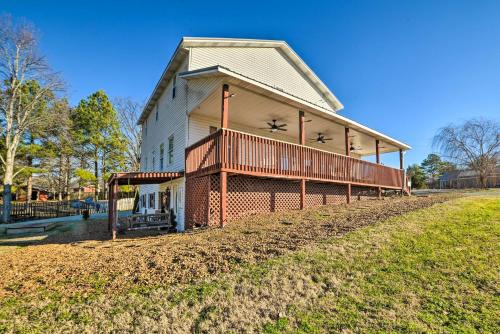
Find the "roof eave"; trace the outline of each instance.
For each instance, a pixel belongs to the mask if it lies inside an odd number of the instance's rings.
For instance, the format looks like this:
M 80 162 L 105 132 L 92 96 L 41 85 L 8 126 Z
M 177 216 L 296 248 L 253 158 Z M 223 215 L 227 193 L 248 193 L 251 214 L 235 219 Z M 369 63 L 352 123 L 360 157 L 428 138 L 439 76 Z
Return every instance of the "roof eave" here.
M 341 124 L 354 130 L 363 132 L 369 134 L 375 138 L 383 141 L 405 151 L 411 149 L 411 146 L 359 123 L 338 114 L 308 101 L 303 100 L 287 93 L 266 85 L 247 77 L 242 76 L 226 68 L 217 65 L 192 71 L 180 72 L 179 77 L 186 79 L 191 79 L 200 78 L 205 76 L 226 75 L 238 79 L 267 90 L 273 93 L 287 98 L 319 112 L 321 116 L 334 119 L 336 123 Z

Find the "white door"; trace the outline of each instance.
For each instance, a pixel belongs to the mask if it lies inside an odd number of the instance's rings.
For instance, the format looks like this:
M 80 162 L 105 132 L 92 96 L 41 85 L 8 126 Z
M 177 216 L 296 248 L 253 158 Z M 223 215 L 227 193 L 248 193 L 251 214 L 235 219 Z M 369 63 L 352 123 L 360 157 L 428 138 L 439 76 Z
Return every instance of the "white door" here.
M 180 231 L 184 231 L 184 183 L 180 183 L 175 186 L 175 192 L 173 205 L 173 209 L 176 216 L 177 226 L 177 230 Z

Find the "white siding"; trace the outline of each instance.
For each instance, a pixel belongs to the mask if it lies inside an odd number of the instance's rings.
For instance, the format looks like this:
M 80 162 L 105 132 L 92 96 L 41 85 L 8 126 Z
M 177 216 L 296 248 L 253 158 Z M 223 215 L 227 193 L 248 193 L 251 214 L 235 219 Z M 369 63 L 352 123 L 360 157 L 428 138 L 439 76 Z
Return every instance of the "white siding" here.
M 210 126 L 220 127 L 220 120 L 193 114 L 189 118 L 189 135 L 188 146 L 209 135 L 209 130 Z M 242 124 L 230 123 L 229 128 L 235 130 L 273 139 L 293 143 L 297 143 L 298 139 L 292 136 L 289 136 L 281 132 L 270 134 L 268 130 L 262 130 L 246 126 Z M 307 141 L 306 146 L 323 150 L 326 148 L 322 145 Z M 344 151 L 337 151 L 338 154 L 344 154 Z M 358 155 L 352 153 L 351 156 L 358 157 Z M 331 151 L 331 148 L 327 149 Z
M 189 120 L 189 136 L 188 145 L 192 144 L 199 140 L 200 140 L 209 135 L 209 130 L 210 126 L 214 126 L 220 129 L 220 120 L 219 120 L 198 115 L 190 115 Z M 264 137 L 268 137 L 270 138 L 287 142 L 296 143 L 298 139 L 291 136 L 288 136 L 282 133 L 273 133 L 271 136 L 269 132 L 270 131 L 253 128 L 241 124 L 231 123 L 230 124 L 229 128 L 235 130 L 247 133 L 249 133 Z
M 309 81 L 283 54 L 280 50 L 275 48 L 239 47 L 197 47 L 191 49 L 189 70 L 193 70 L 218 65 L 228 68 L 233 71 L 273 87 L 317 105 L 333 111 L 325 100 L 323 96 Z
M 197 106 L 207 98 L 214 89 L 221 88 L 223 79 L 215 77 L 209 78 L 204 78 L 189 80 L 188 83 L 188 89 L 187 110 L 190 111 Z
M 176 86 L 176 96 L 172 100 L 172 80 L 167 86 L 158 101 L 159 113 L 157 122 L 155 115 L 155 106 L 146 118 L 147 126 L 147 134 L 143 134 L 143 138 L 141 150 L 141 171 L 160 171 L 160 144 L 164 143 L 164 166 L 163 171 L 183 171 L 185 163 L 184 159 L 186 143 L 186 135 L 187 119 L 186 115 L 187 99 L 187 81 L 181 79 L 177 79 Z M 161 188 L 157 185 L 144 185 L 140 187 L 140 194 L 158 193 Z M 168 139 L 172 134 L 174 137 L 174 142 L 173 163 L 168 164 Z M 188 67 L 187 58 L 184 63 L 179 68 L 178 72 L 186 71 Z M 152 165 L 153 159 L 153 151 L 156 155 L 155 162 L 155 166 Z M 156 207 L 158 210 L 158 199 L 157 200 Z M 152 213 L 155 210 L 147 210 Z
M 168 188 L 170 189 L 171 197 L 170 203 L 171 207 L 169 208 L 173 209 L 175 216 L 176 214 L 177 227 L 177 231 L 181 232 L 185 230 L 184 218 L 185 202 L 185 178 L 180 178 L 175 180 L 161 184 L 158 186 L 158 191 L 164 192 Z

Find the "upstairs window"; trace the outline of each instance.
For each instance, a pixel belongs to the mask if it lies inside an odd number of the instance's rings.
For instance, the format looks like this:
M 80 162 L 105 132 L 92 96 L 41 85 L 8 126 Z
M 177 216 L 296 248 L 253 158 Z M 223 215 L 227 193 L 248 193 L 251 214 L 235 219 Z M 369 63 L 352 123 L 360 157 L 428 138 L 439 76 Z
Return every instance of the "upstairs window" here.
M 176 96 L 176 75 L 174 75 L 172 85 L 172 98 L 173 100 Z
M 149 196 L 149 208 L 154 209 L 155 207 L 155 193 L 150 193 Z
M 174 157 L 174 137 L 173 135 L 168 138 L 168 163 L 169 165 L 173 163 Z
M 159 167 L 160 171 L 163 171 L 164 165 L 164 143 L 161 143 L 160 145 L 159 152 L 160 156 L 159 157 L 160 166 Z
M 144 159 L 143 171 L 148 171 L 148 158 L 147 155 Z
M 152 170 L 154 171 L 156 167 L 156 151 L 153 150 L 152 155 Z
M 157 123 L 159 116 L 159 108 L 158 104 L 156 104 L 155 113 L 155 120 Z

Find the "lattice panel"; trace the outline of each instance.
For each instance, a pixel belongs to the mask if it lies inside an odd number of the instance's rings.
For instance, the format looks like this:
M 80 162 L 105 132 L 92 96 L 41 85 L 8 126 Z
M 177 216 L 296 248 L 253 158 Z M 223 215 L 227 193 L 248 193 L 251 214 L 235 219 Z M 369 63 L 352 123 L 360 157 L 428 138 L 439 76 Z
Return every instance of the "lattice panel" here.
M 257 213 L 272 212 L 293 209 L 299 209 L 300 205 L 300 186 L 299 182 L 275 179 L 263 179 L 240 176 L 233 176 L 228 178 L 228 219 L 235 218 L 250 214 Z
M 209 212 L 209 195 L 210 187 L 209 176 L 205 176 L 201 177 L 187 177 L 186 182 L 185 225 L 188 230 L 196 226 L 202 226 L 207 224 Z
M 321 183 L 307 182 L 306 187 L 305 206 L 309 207 L 325 205 L 332 205 L 347 202 L 347 185 L 342 185 L 327 183 Z
M 257 178 L 239 175 L 228 176 L 227 218 L 230 220 L 250 214 L 299 209 L 300 205 L 300 183 L 297 181 Z M 201 177 L 188 177 L 186 181 L 186 228 L 191 228 L 197 226 L 220 226 L 220 198 L 219 187 L 220 177 L 216 173 Z M 307 182 L 305 203 L 306 207 L 337 204 L 346 202 L 347 186 L 338 184 Z M 377 188 L 351 186 L 351 200 L 374 198 L 378 196 Z
M 356 186 L 352 186 L 351 189 L 351 200 L 364 200 L 372 198 L 377 198 L 378 196 L 378 192 L 377 188 L 365 187 Z
M 208 224 L 210 226 L 220 226 L 220 194 L 219 190 L 220 186 L 220 178 L 218 174 L 212 174 L 210 176 L 209 207 L 210 212 Z

